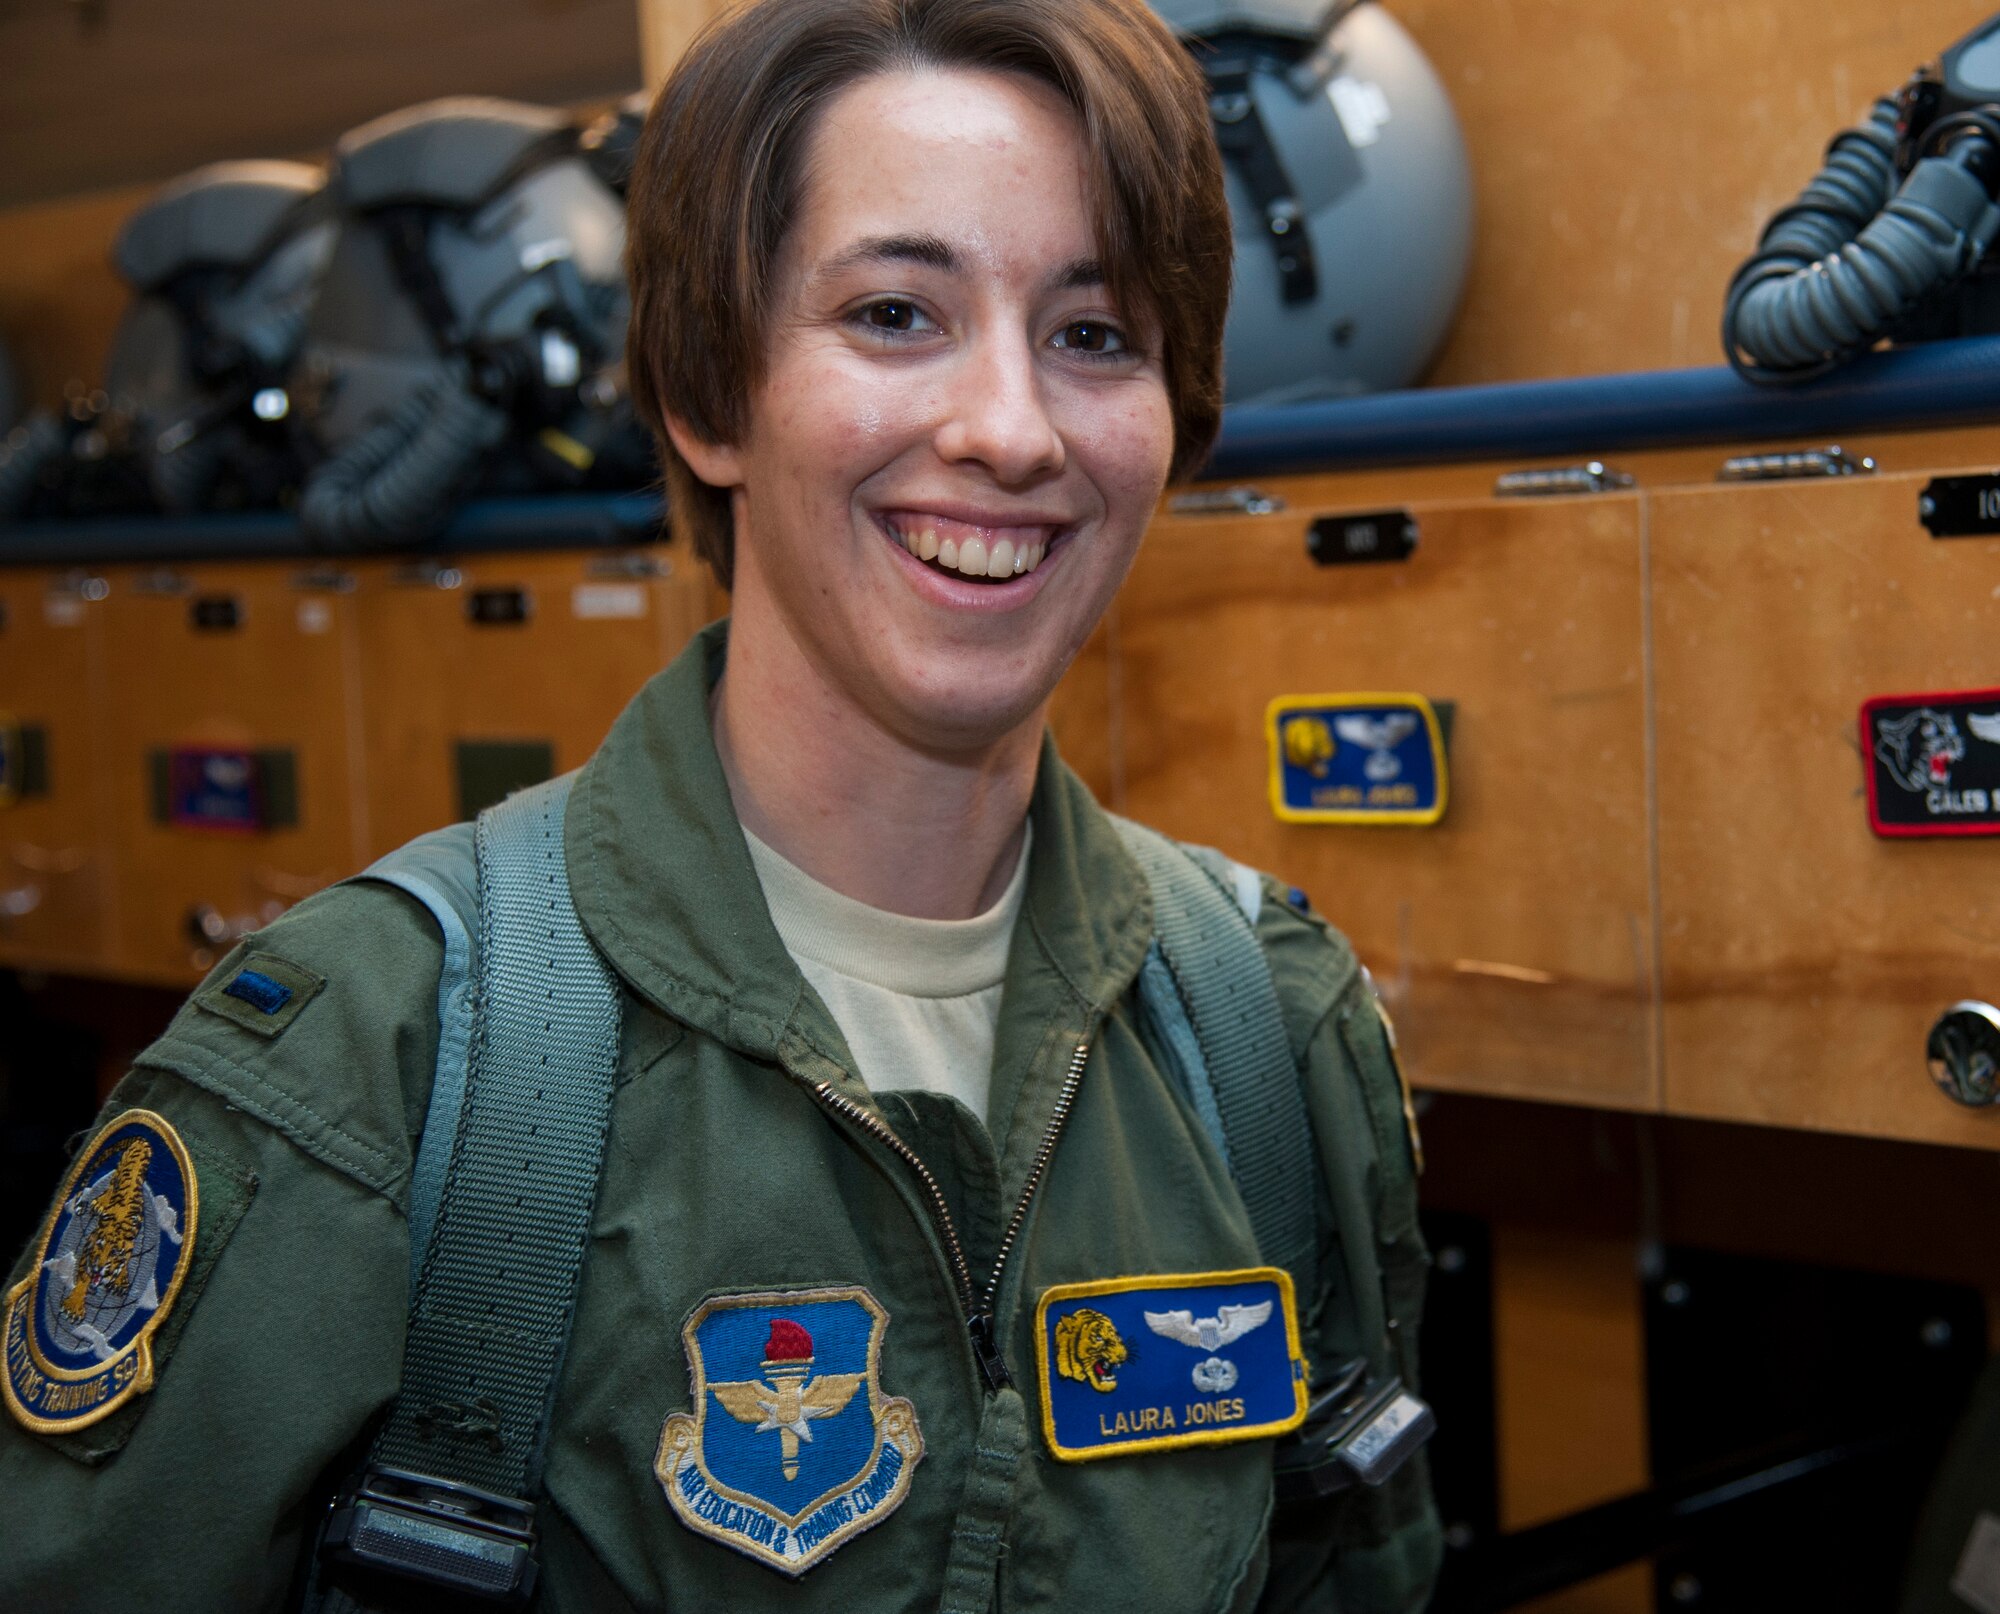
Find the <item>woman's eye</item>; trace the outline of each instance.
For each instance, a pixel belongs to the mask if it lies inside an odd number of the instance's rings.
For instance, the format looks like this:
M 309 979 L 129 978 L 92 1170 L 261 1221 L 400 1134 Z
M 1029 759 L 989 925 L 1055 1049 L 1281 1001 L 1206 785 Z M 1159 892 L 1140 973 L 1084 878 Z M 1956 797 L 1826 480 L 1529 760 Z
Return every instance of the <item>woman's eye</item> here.
M 914 302 L 902 299 L 882 299 L 868 304 L 860 311 L 862 323 L 871 330 L 886 333 L 910 333 L 928 328 L 933 324 Z
M 1090 356 L 1109 356 L 1124 352 L 1126 348 L 1124 336 L 1113 326 L 1100 320 L 1071 321 L 1057 335 L 1057 344 L 1066 349 Z

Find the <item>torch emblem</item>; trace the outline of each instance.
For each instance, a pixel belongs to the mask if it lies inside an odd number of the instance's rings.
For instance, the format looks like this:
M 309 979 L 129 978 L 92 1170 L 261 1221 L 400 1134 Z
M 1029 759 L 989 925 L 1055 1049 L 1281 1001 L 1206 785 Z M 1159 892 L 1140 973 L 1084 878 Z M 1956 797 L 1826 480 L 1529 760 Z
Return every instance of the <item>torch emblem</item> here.
M 776 1431 L 780 1437 L 781 1470 L 788 1483 L 799 1478 L 799 1443 L 812 1441 L 811 1422 L 836 1415 L 846 1406 L 866 1377 L 861 1373 L 812 1375 L 814 1343 L 806 1329 L 794 1321 L 780 1317 L 772 1322 L 762 1365 L 769 1383 L 758 1381 L 713 1384 L 709 1387 L 723 1407 L 740 1422 L 753 1425 L 756 1433 Z

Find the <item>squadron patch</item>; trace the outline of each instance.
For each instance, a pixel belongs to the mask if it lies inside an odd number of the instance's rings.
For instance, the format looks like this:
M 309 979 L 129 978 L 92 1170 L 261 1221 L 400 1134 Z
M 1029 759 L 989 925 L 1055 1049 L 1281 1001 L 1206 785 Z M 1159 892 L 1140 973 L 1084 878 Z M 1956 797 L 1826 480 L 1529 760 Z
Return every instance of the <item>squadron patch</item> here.
M 30 1274 L 6 1296 L 4 1394 L 15 1420 L 38 1433 L 62 1433 L 86 1428 L 154 1385 L 151 1339 L 173 1307 L 193 1259 L 199 1199 L 195 1172 L 180 1138 L 163 1116 L 133 1109 L 112 1120 L 78 1155 L 42 1230 Z
M 694 1412 L 669 1415 L 663 1427 L 654 1468 L 674 1512 L 689 1529 L 712 1537 L 789 1576 L 797 1577 L 859 1533 L 879 1523 L 903 1502 L 924 1447 L 913 1403 L 881 1393 L 879 1362 L 888 1313 L 865 1288 L 851 1287 L 713 1297 L 698 1307 L 684 1328 Z
M 1889 837 L 2000 835 L 2000 688 L 1974 691 L 1875 697 L 1861 708 L 1861 746 L 1866 760 L 1869 819 L 1876 834 Z
M 1284 695 L 1270 702 L 1265 719 L 1270 750 L 1269 796 L 1277 818 L 1296 823 L 1431 825 L 1443 817 L 1448 793 L 1448 772 L 1442 728 L 1431 702 L 1420 694 L 1373 694 Z
M 1128 1277 L 1052 1287 L 1038 1305 L 1035 1341 L 1045 1437 L 1056 1458 L 1076 1462 L 1130 1453 L 1255 1439 L 1283 1434 L 1302 1424 L 1307 1408 L 1307 1365 L 1300 1345 L 1291 1278 L 1280 1268 L 1263 1268 L 1210 1274 Z

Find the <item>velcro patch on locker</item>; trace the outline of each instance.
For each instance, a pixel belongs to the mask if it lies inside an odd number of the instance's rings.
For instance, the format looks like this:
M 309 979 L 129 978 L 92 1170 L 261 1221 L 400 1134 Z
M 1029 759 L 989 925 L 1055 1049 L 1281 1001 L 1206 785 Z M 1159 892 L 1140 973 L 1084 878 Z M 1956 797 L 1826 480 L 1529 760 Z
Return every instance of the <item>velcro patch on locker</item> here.
M 1429 825 L 1443 817 L 1449 792 L 1445 740 L 1437 712 L 1425 695 L 1409 693 L 1338 693 L 1280 696 L 1267 707 L 1266 727 L 1270 753 L 1269 796 L 1277 818 L 1294 823 Z
M 268 952 L 250 951 L 230 974 L 196 992 L 195 1005 L 261 1037 L 274 1038 L 290 1026 L 307 1004 L 326 984 L 325 978 Z
M 1861 747 L 1867 762 L 1867 794 L 1870 823 L 1877 835 L 1893 838 L 2000 834 L 2000 689 L 1874 697 L 1861 708 Z
M 1044 1293 L 1037 1308 L 1035 1343 L 1045 1436 L 1053 1456 L 1068 1462 L 1278 1436 L 1297 1428 L 1306 1416 L 1308 1369 L 1300 1343 L 1292 1281 L 1284 1270 L 1270 1267 L 1213 1273 L 1122 1277 L 1053 1287 Z

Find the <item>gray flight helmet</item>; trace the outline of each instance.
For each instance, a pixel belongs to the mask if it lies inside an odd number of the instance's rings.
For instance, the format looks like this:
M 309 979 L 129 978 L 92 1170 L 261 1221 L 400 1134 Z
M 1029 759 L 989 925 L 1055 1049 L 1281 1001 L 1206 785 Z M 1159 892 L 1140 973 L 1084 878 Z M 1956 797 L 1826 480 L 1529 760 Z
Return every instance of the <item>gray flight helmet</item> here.
M 1398 388 L 1416 383 L 1442 345 L 1460 302 L 1470 261 L 1474 214 L 1470 164 L 1455 113 L 1437 74 L 1409 34 L 1380 5 L 1352 0 L 1153 0 L 1156 10 L 1177 29 L 1207 73 L 1235 235 L 1234 294 L 1225 334 L 1225 393 L 1230 403 L 1290 401 Z
M 159 506 L 183 514 L 216 502 L 270 502 L 295 478 L 287 432 L 278 424 L 290 407 L 282 386 L 296 353 L 313 297 L 332 248 L 336 224 L 324 196 L 325 173 L 315 165 L 273 160 L 212 163 L 169 184 L 128 217 L 113 246 L 112 261 L 131 292 L 106 362 L 105 387 L 113 417 L 128 423 L 130 443 Z

